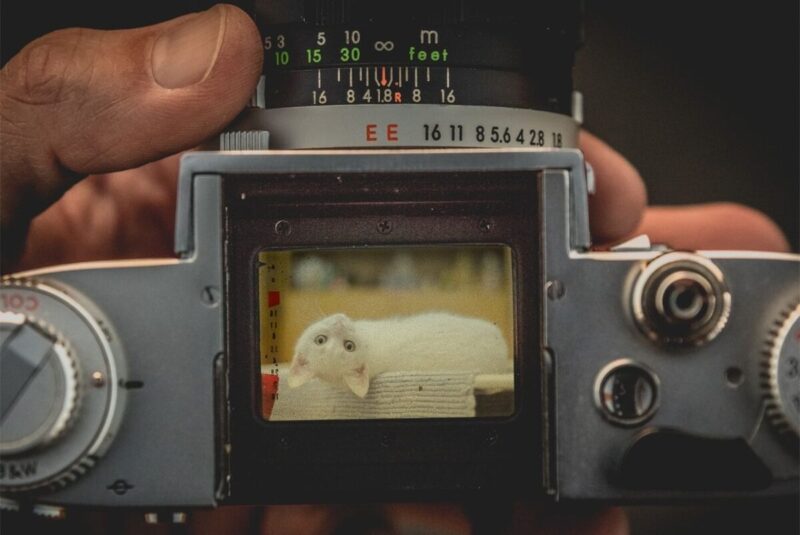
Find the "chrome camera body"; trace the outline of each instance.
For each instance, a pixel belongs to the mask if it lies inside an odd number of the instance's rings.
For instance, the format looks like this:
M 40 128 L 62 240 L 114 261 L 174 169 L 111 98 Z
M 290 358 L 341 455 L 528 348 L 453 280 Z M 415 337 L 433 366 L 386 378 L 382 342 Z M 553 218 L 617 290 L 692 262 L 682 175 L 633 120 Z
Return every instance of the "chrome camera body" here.
M 0 475 L 4 506 L 201 507 L 232 503 L 276 503 L 314 500 L 455 498 L 483 494 L 640 502 L 796 493 L 798 477 L 797 447 L 798 256 L 774 253 L 670 251 L 639 238 L 606 252 L 590 250 L 587 202 L 593 181 L 579 151 L 564 149 L 514 150 L 457 150 L 209 152 L 190 153 L 182 159 L 175 259 L 80 264 L 6 277 L 0 292 L 2 307 L 3 452 Z M 260 281 L 264 253 L 335 251 L 344 258 L 362 251 L 426 250 L 432 247 L 504 247 L 508 261 L 510 391 L 505 412 L 484 412 L 492 394 L 472 374 L 467 395 L 476 400 L 469 413 L 371 413 L 363 418 L 322 413 L 277 419 L 275 401 L 305 391 L 310 404 L 312 382 L 294 389 L 287 384 L 288 365 L 266 362 L 261 338 L 276 333 L 260 323 L 280 298 Z M 376 376 L 365 399 L 331 385 L 337 400 L 378 404 L 382 384 Z M 282 307 L 301 300 L 285 286 Z M 346 309 L 347 297 L 338 292 L 332 299 Z M 415 292 L 414 301 L 435 290 L 428 288 Z M 264 377 L 278 378 L 269 392 Z

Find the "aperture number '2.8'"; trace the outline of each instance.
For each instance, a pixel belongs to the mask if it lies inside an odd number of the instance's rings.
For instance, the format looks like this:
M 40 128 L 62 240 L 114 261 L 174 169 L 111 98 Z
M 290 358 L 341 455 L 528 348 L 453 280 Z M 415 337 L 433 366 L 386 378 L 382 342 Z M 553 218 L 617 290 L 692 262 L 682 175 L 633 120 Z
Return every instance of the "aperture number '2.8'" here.
M 541 147 L 547 146 L 550 140 L 549 146 L 561 148 L 563 144 L 561 132 L 551 132 L 548 140 L 547 132 L 533 128 L 519 128 L 499 126 L 485 126 L 479 125 L 474 128 L 473 141 L 480 143 L 502 144 Z M 465 141 L 465 129 L 463 125 L 455 125 L 423 124 L 425 141 L 440 141 L 461 142 Z

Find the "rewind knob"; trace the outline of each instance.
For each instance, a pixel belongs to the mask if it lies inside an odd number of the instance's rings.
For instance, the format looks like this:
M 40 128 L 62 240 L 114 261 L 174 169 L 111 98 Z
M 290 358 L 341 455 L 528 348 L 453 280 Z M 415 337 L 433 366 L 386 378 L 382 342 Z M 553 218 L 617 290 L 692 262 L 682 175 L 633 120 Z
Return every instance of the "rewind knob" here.
M 76 415 L 80 388 L 77 362 L 66 339 L 52 327 L 42 322 L 37 322 L 21 313 L 0 312 L 0 422 L 2 429 L 0 436 L 0 455 L 13 455 L 45 447 L 63 435 Z
M 126 394 L 121 386 L 124 369 L 124 358 L 115 333 L 109 321 L 93 303 L 73 289 L 40 281 L 6 278 L 0 281 L 0 497 L 40 489 L 56 489 L 73 482 L 98 461 L 111 445 L 122 420 Z

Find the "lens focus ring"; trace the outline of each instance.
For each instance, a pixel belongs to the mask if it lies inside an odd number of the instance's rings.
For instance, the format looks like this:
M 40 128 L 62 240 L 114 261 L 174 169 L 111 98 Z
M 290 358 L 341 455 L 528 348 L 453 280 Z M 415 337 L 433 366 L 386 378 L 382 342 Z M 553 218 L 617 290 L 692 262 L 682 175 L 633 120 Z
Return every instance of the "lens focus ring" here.
M 399 3 L 354 0 L 276 1 L 256 0 L 255 17 L 263 35 L 267 109 L 294 106 L 323 106 L 333 104 L 458 104 L 524 108 L 571 114 L 571 74 L 575 51 L 579 44 L 579 2 L 510 1 L 489 4 L 476 0 L 432 2 L 411 1 Z

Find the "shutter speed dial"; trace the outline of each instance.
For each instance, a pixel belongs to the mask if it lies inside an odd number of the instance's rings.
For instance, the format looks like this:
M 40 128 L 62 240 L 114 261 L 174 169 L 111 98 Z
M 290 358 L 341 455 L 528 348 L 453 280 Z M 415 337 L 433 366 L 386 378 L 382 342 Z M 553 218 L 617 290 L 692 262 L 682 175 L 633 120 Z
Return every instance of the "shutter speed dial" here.
M 79 400 L 79 379 L 77 363 L 65 339 L 51 327 L 34 321 L 20 313 L 2 312 L 0 316 L 0 423 L 2 427 L 0 438 L 0 455 L 13 455 L 35 450 L 57 440 L 67 429 L 75 416 Z
M 772 332 L 764 352 L 762 386 L 766 388 L 767 408 L 767 415 L 778 430 L 793 435 L 796 439 L 800 434 L 800 305 L 797 305 L 782 316 L 776 323 L 776 328 Z
M 69 289 L 55 287 L 45 283 L 5 278 L 0 284 L 0 492 L 4 495 L 42 488 L 54 489 L 72 482 L 96 462 L 111 444 L 121 420 L 124 404 L 124 390 L 120 388 L 124 362 L 114 334 L 107 320 L 90 302 Z

